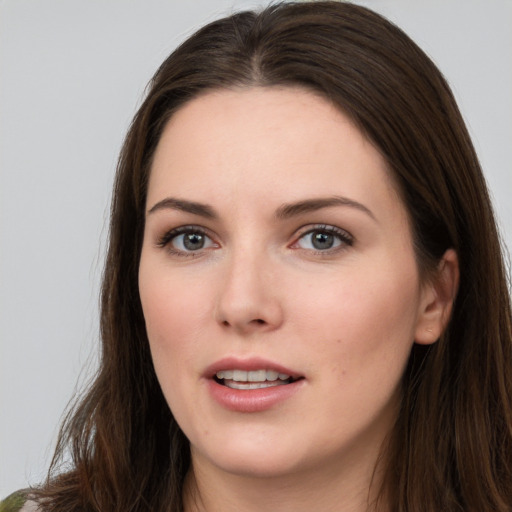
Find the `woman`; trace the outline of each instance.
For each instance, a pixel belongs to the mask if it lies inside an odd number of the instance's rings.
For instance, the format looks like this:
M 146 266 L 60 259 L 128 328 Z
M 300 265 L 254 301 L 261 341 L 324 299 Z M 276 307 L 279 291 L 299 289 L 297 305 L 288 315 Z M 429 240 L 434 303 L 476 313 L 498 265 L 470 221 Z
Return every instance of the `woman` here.
M 335 2 L 274 5 L 259 14 L 241 13 L 209 25 L 190 38 L 162 64 L 131 127 L 120 158 L 112 208 L 110 243 L 102 292 L 102 364 L 94 384 L 64 426 L 53 467 L 55 476 L 33 494 L 41 510 L 304 510 L 455 511 L 510 510 L 512 502 L 511 451 L 511 313 L 504 268 L 492 210 L 477 158 L 449 88 L 431 61 L 397 28 L 365 8 Z M 59 469 L 59 456 L 71 448 L 72 466 Z

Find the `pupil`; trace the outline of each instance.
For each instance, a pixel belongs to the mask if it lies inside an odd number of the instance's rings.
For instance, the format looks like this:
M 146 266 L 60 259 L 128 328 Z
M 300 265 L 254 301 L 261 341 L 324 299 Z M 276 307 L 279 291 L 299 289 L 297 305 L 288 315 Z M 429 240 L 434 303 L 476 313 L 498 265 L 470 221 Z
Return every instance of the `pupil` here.
M 204 245 L 204 235 L 197 233 L 192 233 L 184 235 L 183 243 L 186 249 L 190 250 L 194 250 L 201 249 Z
M 333 235 L 323 232 L 318 232 L 313 234 L 312 241 L 313 246 L 317 249 L 328 249 L 332 247 L 334 242 L 334 238 Z

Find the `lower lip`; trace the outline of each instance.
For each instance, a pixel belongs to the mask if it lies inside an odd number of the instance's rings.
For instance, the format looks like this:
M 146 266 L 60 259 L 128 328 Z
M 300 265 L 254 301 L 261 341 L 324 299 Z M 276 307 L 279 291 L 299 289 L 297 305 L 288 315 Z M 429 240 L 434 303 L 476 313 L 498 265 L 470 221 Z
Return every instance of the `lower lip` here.
M 232 411 L 248 413 L 266 411 L 285 401 L 297 392 L 303 384 L 303 379 L 284 385 L 279 385 L 266 388 L 246 390 L 233 389 L 218 383 L 213 379 L 208 379 L 208 385 L 209 391 L 214 399 L 222 406 L 227 409 Z

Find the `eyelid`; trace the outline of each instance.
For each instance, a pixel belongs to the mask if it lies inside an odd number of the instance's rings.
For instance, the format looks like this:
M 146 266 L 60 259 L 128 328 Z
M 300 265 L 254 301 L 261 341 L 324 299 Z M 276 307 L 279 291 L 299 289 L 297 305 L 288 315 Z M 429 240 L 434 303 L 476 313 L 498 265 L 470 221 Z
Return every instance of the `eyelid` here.
M 176 238 L 181 235 L 189 233 L 198 233 L 210 239 L 216 247 L 215 248 L 219 247 L 219 243 L 215 241 L 215 237 L 211 233 L 211 232 L 203 227 L 196 225 L 184 225 L 164 231 L 164 234 L 158 237 L 155 245 L 160 248 L 165 248 L 172 254 L 182 256 L 197 256 L 205 250 L 212 249 L 209 247 L 195 251 L 183 251 L 172 247 L 171 242 Z
M 301 227 L 296 234 L 292 243 L 289 247 L 294 248 L 302 238 L 309 234 L 316 232 L 326 232 L 338 237 L 341 241 L 341 245 L 334 248 L 322 250 L 303 249 L 299 247 L 296 248 L 298 249 L 325 254 L 327 254 L 341 250 L 342 250 L 348 246 L 352 246 L 354 242 L 354 236 L 346 230 L 330 224 L 314 224 Z

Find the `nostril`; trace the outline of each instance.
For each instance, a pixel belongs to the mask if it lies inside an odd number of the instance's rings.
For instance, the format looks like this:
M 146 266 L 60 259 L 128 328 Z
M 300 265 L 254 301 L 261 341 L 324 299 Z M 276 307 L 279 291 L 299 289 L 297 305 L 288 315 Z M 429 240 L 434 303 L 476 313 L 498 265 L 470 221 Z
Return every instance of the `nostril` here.
M 263 321 L 265 320 L 259 319 L 254 320 L 256 321 L 256 323 L 260 324 L 264 324 L 267 322 Z

